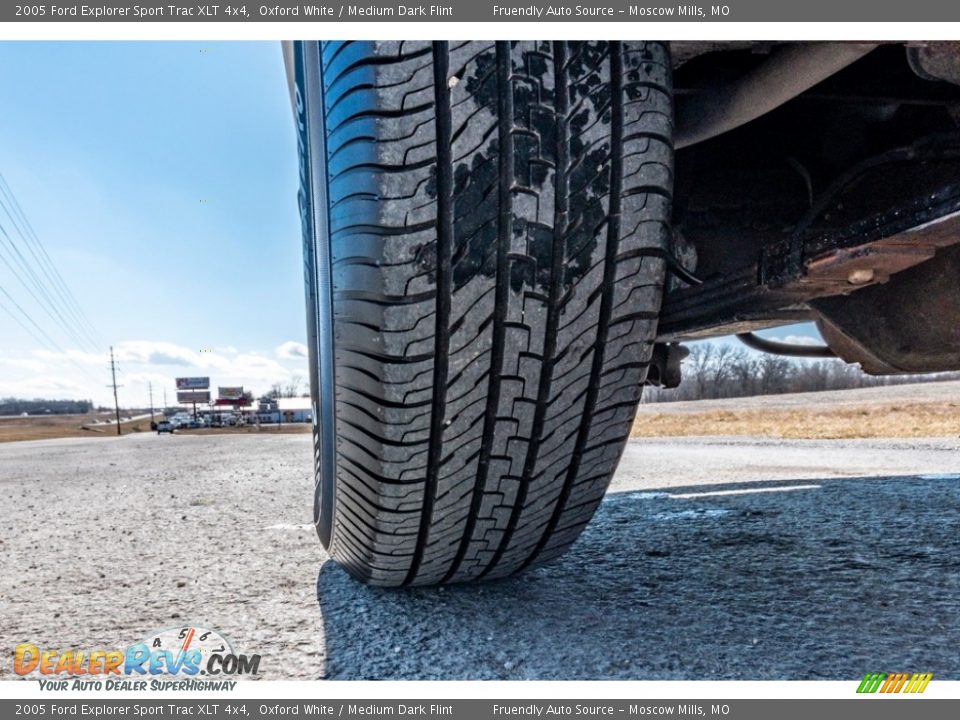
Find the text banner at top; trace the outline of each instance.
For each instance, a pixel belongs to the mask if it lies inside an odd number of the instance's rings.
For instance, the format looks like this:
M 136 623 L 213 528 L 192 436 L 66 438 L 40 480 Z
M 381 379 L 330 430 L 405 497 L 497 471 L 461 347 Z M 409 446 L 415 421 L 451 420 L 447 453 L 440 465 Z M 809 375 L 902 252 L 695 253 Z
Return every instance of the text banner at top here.
M 532 2 L 521 0 L 447 0 L 438 4 L 417 4 L 413 1 L 379 0 L 355 2 L 306 2 L 287 0 L 266 4 L 246 2 L 203 4 L 192 2 L 137 2 L 133 0 L 103 0 L 99 2 L 31 2 L 0 5 L 0 22 L 312 22 L 316 23 L 369 22 L 714 22 L 960 22 L 960 3 L 941 0 L 797 0 L 793 2 L 772 2 L 768 0 L 726 0 L 718 4 L 670 4 L 662 2 L 631 2 L 627 0 L 594 0 L 590 3 Z

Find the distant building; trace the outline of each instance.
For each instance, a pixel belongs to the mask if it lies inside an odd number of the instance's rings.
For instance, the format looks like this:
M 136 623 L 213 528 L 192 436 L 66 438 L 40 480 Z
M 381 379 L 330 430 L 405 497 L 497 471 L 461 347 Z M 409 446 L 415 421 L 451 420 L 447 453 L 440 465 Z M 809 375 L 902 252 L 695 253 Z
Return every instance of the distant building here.
M 263 424 L 290 423 L 305 423 L 312 422 L 313 412 L 310 398 L 262 398 L 248 406 L 241 409 L 246 423 L 254 423 L 259 422 Z
M 291 422 L 295 423 L 306 422 L 312 422 L 313 416 L 313 410 L 311 400 L 308 396 L 308 398 L 277 398 L 278 410 L 283 422 Z

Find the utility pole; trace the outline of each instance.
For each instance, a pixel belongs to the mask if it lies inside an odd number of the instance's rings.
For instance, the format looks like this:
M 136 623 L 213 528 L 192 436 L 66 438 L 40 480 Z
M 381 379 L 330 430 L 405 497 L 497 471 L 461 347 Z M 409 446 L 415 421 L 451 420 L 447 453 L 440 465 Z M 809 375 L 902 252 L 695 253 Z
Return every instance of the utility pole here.
M 164 415 L 166 415 L 166 411 L 168 406 L 167 401 L 167 392 L 166 388 L 164 388 L 163 393 L 163 403 Z
M 151 423 L 155 422 L 154 421 L 154 410 L 152 388 L 152 382 L 148 382 L 150 406 Z
M 117 392 L 116 371 L 113 349 L 112 345 L 110 348 L 110 358 L 113 392 L 115 403 L 115 411 L 117 432 L 118 436 L 122 434 L 121 432 L 120 415 Z

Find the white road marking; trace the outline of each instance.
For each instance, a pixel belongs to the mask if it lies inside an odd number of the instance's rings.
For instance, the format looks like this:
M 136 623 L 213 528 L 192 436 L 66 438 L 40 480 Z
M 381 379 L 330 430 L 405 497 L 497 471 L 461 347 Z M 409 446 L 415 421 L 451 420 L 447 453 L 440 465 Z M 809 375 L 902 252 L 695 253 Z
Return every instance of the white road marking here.
M 652 518 L 659 521 L 686 520 L 702 519 L 706 518 L 719 517 L 730 513 L 729 510 L 714 508 L 708 509 L 698 509 L 662 512 L 654 514 Z
M 817 484 L 809 484 L 805 485 L 799 485 L 768 487 L 752 488 L 703 492 L 684 493 L 668 494 L 672 497 L 678 499 L 689 499 L 716 496 L 739 495 L 758 493 L 785 492 L 791 491 L 821 489 L 822 486 Z

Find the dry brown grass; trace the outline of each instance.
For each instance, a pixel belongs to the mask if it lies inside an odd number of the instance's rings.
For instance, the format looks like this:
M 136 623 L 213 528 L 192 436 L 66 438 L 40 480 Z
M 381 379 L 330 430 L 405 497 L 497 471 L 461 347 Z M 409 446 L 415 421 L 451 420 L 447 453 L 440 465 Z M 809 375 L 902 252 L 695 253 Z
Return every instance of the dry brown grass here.
M 61 415 L 18 417 L 0 417 L 0 442 L 9 442 L 25 440 L 36 440 L 75 437 L 116 437 L 116 425 L 96 424 L 96 420 L 104 421 L 113 416 L 95 414 L 84 415 Z M 148 418 L 120 423 L 123 434 L 150 431 L 150 420 Z
M 275 424 L 262 424 L 258 427 L 254 424 L 239 426 L 216 428 L 182 429 L 175 431 L 179 433 L 202 434 L 231 434 L 266 433 L 294 434 L 310 432 L 312 428 L 312 423 L 284 423 L 279 426 Z
M 0 417 L 0 442 L 7 442 L 77 437 L 116 437 L 116 425 L 96 424 L 96 420 L 104 421 L 112 418 L 112 415 L 100 414 L 88 414 L 86 415 L 58 415 L 27 417 Z M 214 434 L 241 434 L 261 432 L 266 433 L 292 434 L 309 432 L 313 426 L 309 423 L 287 423 L 280 425 L 261 425 L 260 430 L 254 425 L 224 428 L 184 429 L 177 430 L 178 433 Z M 122 434 L 145 432 L 151 432 L 150 419 L 146 418 L 121 423 Z M 156 419 L 160 420 L 161 416 L 157 414 Z
M 925 437 L 960 437 L 960 404 L 953 402 L 938 403 L 911 403 L 899 405 L 883 405 L 873 404 L 856 407 L 819 408 L 812 406 L 808 409 L 776 409 L 710 410 L 687 412 L 656 412 L 651 409 L 657 406 L 643 407 L 634 422 L 630 437 L 702 436 L 711 435 L 742 435 L 794 439 L 904 438 Z
M 960 437 L 960 402 L 917 402 L 896 404 L 867 402 L 860 406 L 818 406 L 813 403 L 807 408 L 777 408 L 709 409 L 709 402 L 703 402 L 704 410 L 671 410 L 670 404 L 641 406 L 631 431 L 631 437 L 657 437 L 739 435 L 793 439 L 907 438 L 922 437 Z M 115 426 L 94 424 L 94 420 L 108 417 L 90 414 L 35 417 L 0 417 L 0 442 L 76 437 L 115 437 Z M 200 434 L 305 433 L 311 430 L 310 423 L 295 424 L 248 426 L 218 429 L 214 428 L 177 431 Z M 122 423 L 123 434 L 151 431 L 149 418 Z

